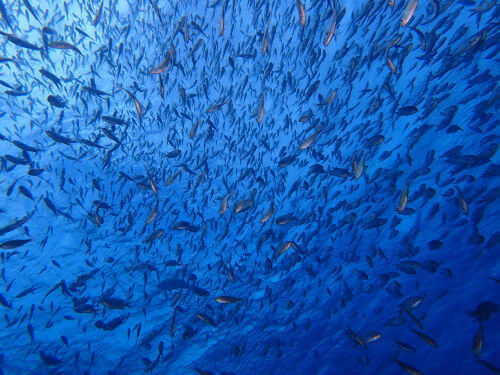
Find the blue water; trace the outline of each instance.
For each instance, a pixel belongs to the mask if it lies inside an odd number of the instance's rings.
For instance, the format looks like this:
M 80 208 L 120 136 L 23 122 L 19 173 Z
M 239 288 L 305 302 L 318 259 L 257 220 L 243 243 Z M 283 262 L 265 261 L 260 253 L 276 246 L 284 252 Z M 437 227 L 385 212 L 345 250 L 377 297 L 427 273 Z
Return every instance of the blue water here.
M 420 0 L 414 9 L 408 1 L 315 1 L 88 1 L 1 0 L 0 109 L 0 374 L 475 374 L 500 374 L 500 202 L 499 105 L 500 4 L 493 0 Z

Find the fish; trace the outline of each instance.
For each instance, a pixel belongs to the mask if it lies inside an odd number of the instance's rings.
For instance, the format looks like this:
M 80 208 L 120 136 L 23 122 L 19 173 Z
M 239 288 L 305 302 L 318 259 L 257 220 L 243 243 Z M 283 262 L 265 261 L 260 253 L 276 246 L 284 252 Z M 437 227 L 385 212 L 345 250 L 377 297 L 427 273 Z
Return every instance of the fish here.
M 32 50 L 40 50 L 41 48 L 25 40 L 20 38 L 13 34 L 9 34 L 2 32 L 0 32 L 0 34 L 7 36 L 7 39 L 11 42 L 20 47 L 21 47 Z M 0 9 L 1 11 L 1 6 Z
M 8 25 L 11 30 L 13 30 L 11 21 L 4 4 L 3 1 L 4 0 L 0 0 L 0 12 L 4 21 Z
M 304 7 L 301 1 L 302 0 L 296 0 L 296 4 L 299 16 L 300 23 L 304 28 L 306 25 L 306 15 Z
M 318 127 L 315 132 L 308 137 L 300 144 L 299 148 L 301 151 L 306 149 L 310 147 L 314 142 L 321 131 L 323 129 L 319 128 Z
M 150 69 L 149 74 L 160 74 L 166 71 L 169 65 L 171 59 L 171 55 L 170 51 L 161 63 L 156 66 Z
M 47 100 L 52 106 L 60 108 L 64 108 L 66 103 L 65 102 L 63 98 L 61 96 L 49 95 L 47 98 Z
M 96 13 L 94 18 L 91 25 L 96 26 L 99 24 L 102 13 L 103 8 L 104 0 L 101 0 L 101 2 L 98 9 L 97 13 Z
M 268 47 L 269 29 L 270 24 L 270 20 L 269 20 L 266 27 L 264 34 L 262 38 L 261 52 L 262 56 L 265 56 L 267 52 Z
M 202 321 L 207 323 L 212 326 L 217 328 L 217 323 L 209 316 L 204 313 L 200 313 L 202 312 L 198 313 L 197 314 L 196 316 Z
M 55 83 L 58 88 L 60 89 L 62 88 L 61 83 L 61 81 L 56 75 L 45 69 L 42 68 L 38 70 L 42 75 L 48 78 Z
M 323 40 L 324 47 L 328 47 L 334 35 L 336 27 L 337 17 L 337 13 L 335 9 L 333 7 L 332 12 L 332 14 L 329 21 L 327 28 L 326 34 Z
M 53 41 L 48 44 L 48 47 L 51 48 L 63 50 L 72 50 L 78 53 L 82 56 L 84 56 L 83 55 L 79 49 L 77 47 L 70 43 L 65 41 Z
M 408 373 L 412 375 L 422 375 L 422 372 L 421 372 L 414 367 L 399 360 L 395 358 L 393 358 L 393 361 L 401 368 Z
M 274 204 L 274 202 L 271 202 L 270 208 L 267 210 L 261 218 L 260 221 L 261 224 L 264 224 L 273 216 L 275 207 Z
M 137 116 L 138 114 L 139 119 L 141 119 L 143 115 L 143 111 L 142 107 L 140 103 L 137 99 L 133 93 L 122 87 L 121 89 L 125 91 L 130 97 L 133 101 L 136 108 Z
M 261 95 L 261 97 L 257 111 L 257 123 L 260 125 L 262 122 L 264 116 L 265 108 L 265 95 L 264 91 Z
M 225 13 L 226 3 L 224 2 L 223 6 L 222 6 L 220 18 L 219 27 L 219 36 L 223 36 L 224 32 L 224 19 Z
M 401 26 L 406 26 L 409 22 L 413 16 L 415 12 L 418 5 L 418 0 L 408 0 L 406 7 L 401 18 Z
M 234 193 L 235 192 L 230 192 L 222 201 L 220 205 L 219 213 L 221 216 L 224 215 L 225 212 L 227 208 L 229 200 Z
M 412 329 L 411 328 L 412 332 L 413 332 L 423 339 L 426 343 L 435 348 L 439 348 L 439 346 L 434 340 L 424 333 L 423 332 Z
M 32 16 L 39 22 L 40 22 L 40 20 L 36 11 L 33 7 L 29 1 L 30 0 L 23 0 L 23 2 L 26 7 Z
M 240 298 L 228 296 L 220 296 L 215 299 L 218 303 L 225 304 L 230 304 L 243 301 Z
M 229 98 L 228 100 L 221 102 L 219 102 L 209 107 L 205 112 L 208 113 L 212 113 L 220 109 L 221 107 L 229 102 Z
M 410 183 L 408 182 L 405 187 L 401 193 L 401 194 L 398 206 L 398 211 L 400 214 L 403 213 L 406 207 L 408 199 L 409 189 Z
M 31 239 L 18 239 L 14 240 L 10 240 L 0 243 L 0 248 L 3 249 L 11 250 L 23 246 L 28 243 L 31 242 Z
M 0 0 L 0 37 L 4 47 L 0 55 L 0 280 L 0 306 L 4 334 L 0 335 L 0 373 L 65 373 L 98 372 L 113 374 L 128 372 L 224 374 L 256 372 L 251 366 L 266 368 L 267 372 L 372 374 L 377 373 L 497 373 L 495 337 L 500 311 L 498 257 L 500 233 L 497 223 L 500 199 L 499 124 L 499 2 L 494 0 L 286 1 L 78 1 L 44 2 Z

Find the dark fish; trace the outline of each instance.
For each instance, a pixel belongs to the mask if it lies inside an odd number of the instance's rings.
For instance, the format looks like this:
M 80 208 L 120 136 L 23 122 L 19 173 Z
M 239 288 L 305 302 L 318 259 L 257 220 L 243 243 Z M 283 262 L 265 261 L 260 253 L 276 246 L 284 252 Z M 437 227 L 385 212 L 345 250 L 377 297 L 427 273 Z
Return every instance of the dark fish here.
M 4 20 L 8 26 L 12 29 L 12 25 L 9 17 L 7 11 L 3 2 L 3 0 L 0 0 L 0 12 Z
M 105 330 L 113 330 L 117 328 L 117 327 L 125 322 L 128 316 L 127 314 L 126 316 L 124 316 L 118 317 L 106 322 L 102 320 L 99 320 L 94 323 L 95 327 Z
M 398 108 L 396 113 L 400 116 L 408 116 L 418 112 L 418 108 L 414 106 L 406 106 Z
M 12 307 L 11 304 L 12 303 L 9 303 L 5 297 L 0 293 L 0 304 L 4 306 L 5 307 L 10 309 Z
M 39 23 L 40 21 L 40 19 L 39 19 L 37 14 L 35 10 L 30 3 L 29 0 L 23 0 L 24 5 L 25 5 L 28 10 Z
M 63 136 L 57 133 L 53 130 L 48 130 L 44 132 L 52 139 L 56 142 L 59 143 L 61 143 L 69 145 L 74 141 L 69 138 Z
M 128 123 L 124 120 L 116 117 L 108 116 L 103 115 L 102 117 L 101 115 L 101 119 L 106 122 L 112 124 L 121 125 L 125 125 Z
M 44 150 L 37 148 L 30 146 L 20 141 L 14 140 L 12 143 L 24 151 L 35 152 L 39 152 Z
M 31 239 L 21 239 L 19 240 L 11 240 L 0 243 L 0 248 L 5 249 L 14 249 L 22 246 L 26 244 L 27 243 L 31 242 Z
M 21 219 L 17 219 L 12 223 L 0 228 L 0 235 L 3 235 L 10 232 L 23 225 L 30 219 L 33 214 L 33 212 L 30 214 L 26 215 L 22 218 Z
M 92 22 L 93 26 L 97 26 L 99 23 L 102 13 L 103 6 L 104 0 L 102 0 L 97 12 Z
M 37 46 L 31 43 L 12 34 L 8 34 L 2 33 L 2 34 L 6 35 L 8 40 L 18 46 L 29 49 L 36 50 L 40 50 L 40 47 Z
M 63 98 L 61 96 L 49 95 L 47 98 L 48 102 L 53 106 L 61 108 L 64 108 L 65 106 L 65 102 Z
M 110 96 L 110 94 L 96 88 L 91 86 L 84 86 L 83 89 L 89 93 L 93 95 L 100 96 Z

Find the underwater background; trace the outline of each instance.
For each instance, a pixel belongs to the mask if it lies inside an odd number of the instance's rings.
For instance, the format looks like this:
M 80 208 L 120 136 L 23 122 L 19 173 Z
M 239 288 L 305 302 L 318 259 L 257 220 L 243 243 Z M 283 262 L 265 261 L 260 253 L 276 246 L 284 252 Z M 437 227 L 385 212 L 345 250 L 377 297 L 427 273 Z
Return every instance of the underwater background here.
M 500 158 L 498 147 L 500 132 L 500 6 L 496 0 L 343 0 L 77 1 L 0 0 L 0 254 L 0 374 L 500 374 Z

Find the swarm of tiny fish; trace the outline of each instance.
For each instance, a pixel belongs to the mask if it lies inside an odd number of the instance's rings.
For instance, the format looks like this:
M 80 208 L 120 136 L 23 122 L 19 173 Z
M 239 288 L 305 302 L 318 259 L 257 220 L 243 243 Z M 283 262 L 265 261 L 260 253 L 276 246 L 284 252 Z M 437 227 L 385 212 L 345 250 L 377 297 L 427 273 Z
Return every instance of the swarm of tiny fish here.
M 500 6 L 496 0 L 304 0 L 266 1 L 68 0 L 64 1 L 0 0 L 0 258 L 0 374 L 448 374 L 500 374 L 500 155 L 498 151 L 500 132 Z

